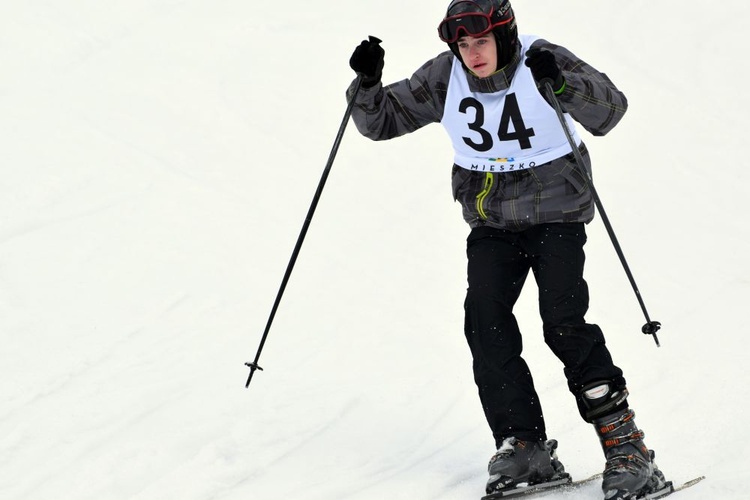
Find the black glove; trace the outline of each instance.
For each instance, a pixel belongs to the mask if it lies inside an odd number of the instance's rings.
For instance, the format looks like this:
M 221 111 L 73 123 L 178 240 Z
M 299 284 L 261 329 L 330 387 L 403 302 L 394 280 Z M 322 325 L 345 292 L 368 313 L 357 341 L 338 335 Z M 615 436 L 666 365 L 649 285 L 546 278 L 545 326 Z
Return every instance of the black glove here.
M 359 46 L 354 51 L 349 62 L 350 66 L 354 71 L 362 76 L 362 86 L 366 88 L 372 87 L 381 80 L 384 63 L 384 49 L 380 46 L 381 40 L 373 36 L 369 36 L 369 40 L 363 40 Z
M 542 87 L 545 80 L 549 80 L 556 95 L 562 93 L 565 87 L 565 81 L 561 71 L 556 61 L 555 55 L 552 52 L 536 48 L 529 50 L 526 54 L 525 66 L 529 67 L 536 82 Z

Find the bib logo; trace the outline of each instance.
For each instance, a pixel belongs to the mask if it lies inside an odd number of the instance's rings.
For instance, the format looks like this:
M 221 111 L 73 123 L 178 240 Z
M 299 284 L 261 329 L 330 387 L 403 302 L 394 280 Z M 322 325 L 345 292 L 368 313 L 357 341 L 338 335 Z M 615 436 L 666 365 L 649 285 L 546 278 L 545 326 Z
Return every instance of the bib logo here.
M 491 172 L 508 172 L 532 168 L 536 167 L 536 162 L 532 161 L 527 163 L 524 162 L 520 163 L 506 163 L 496 164 L 492 163 L 482 164 L 478 164 L 472 163 L 470 170 L 474 171 Z M 491 161 L 513 160 L 512 158 L 508 159 L 500 159 L 488 159 Z

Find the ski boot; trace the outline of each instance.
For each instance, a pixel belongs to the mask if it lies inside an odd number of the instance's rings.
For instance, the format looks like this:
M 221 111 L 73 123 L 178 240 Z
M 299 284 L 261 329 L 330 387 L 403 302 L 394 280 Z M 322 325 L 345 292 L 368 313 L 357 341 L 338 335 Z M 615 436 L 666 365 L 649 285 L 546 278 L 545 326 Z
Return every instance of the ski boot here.
M 540 441 L 523 441 L 511 437 L 505 439 L 500 447 L 490 460 L 488 467 L 489 477 L 485 490 L 488 495 L 502 491 L 516 488 L 520 484 L 524 483 L 531 485 L 552 481 L 569 477 L 562 464 L 557 458 L 556 452 L 557 444 L 556 440 Z
M 669 487 L 663 475 L 654 462 L 655 453 L 647 448 L 643 441 L 645 433 L 638 429 L 634 421 L 635 414 L 631 409 L 626 409 L 592 421 L 600 438 L 606 459 L 606 464 L 603 476 L 602 488 L 605 494 L 605 500 L 624 500 L 641 498 L 648 494 L 657 492 Z

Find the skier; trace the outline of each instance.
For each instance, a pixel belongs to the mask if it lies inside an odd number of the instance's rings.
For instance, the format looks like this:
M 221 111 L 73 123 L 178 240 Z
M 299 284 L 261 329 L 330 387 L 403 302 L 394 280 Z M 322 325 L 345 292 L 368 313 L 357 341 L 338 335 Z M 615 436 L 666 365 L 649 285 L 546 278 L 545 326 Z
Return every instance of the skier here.
M 574 120 L 595 136 L 605 135 L 617 125 L 627 109 L 627 99 L 607 77 L 563 47 L 534 36 L 518 35 L 514 13 L 508 0 L 452 0 L 437 31 L 449 49 L 428 61 L 409 78 L 386 86 L 381 83 L 385 52 L 375 36 L 362 41 L 351 56 L 350 67 L 363 78 L 358 93 L 354 96 L 354 82 L 346 95 L 356 100 L 352 115 L 359 132 L 372 140 L 386 140 L 409 133 L 436 121 L 444 125 L 453 143 L 452 191 L 471 230 L 467 239 L 468 287 L 465 302 L 465 334 L 473 359 L 473 370 L 481 401 L 497 450 L 488 465 L 487 495 L 513 489 L 520 483 L 545 483 L 568 476 L 555 453 L 556 441 L 547 439 L 544 417 L 528 366 L 521 356 L 523 339 L 512 311 L 530 269 L 537 283 L 545 343 L 564 365 L 564 373 L 583 419 L 593 425 L 601 441 L 606 461 L 602 487 L 608 498 L 635 498 L 665 487 L 665 481 L 643 441 L 644 433 L 636 427 L 622 370 L 614 364 L 599 326 L 584 321 L 590 296 L 583 276 L 585 227 L 594 217 L 592 194 L 584 168 L 590 172 L 590 155 L 575 128 Z M 577 165 L 554 108 L 542 91 L 541 82 L 551 81 L 585 165 Z

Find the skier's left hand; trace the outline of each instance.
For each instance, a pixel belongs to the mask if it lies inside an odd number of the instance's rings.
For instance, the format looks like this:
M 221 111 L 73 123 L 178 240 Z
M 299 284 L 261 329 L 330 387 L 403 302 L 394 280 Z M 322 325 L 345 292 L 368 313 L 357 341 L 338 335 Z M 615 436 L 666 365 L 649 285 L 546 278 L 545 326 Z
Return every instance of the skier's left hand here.
M 526 58 L 525 65 L 529 67 L 535 80 L 538 84 L 542 84 L 546 78 L 552 83 L 553 90 L 557 94 L 561 93 L 564 89 L 565 81 L 554 54 L 547 50 L 535 48 L 530 50 L 526 53 Z

